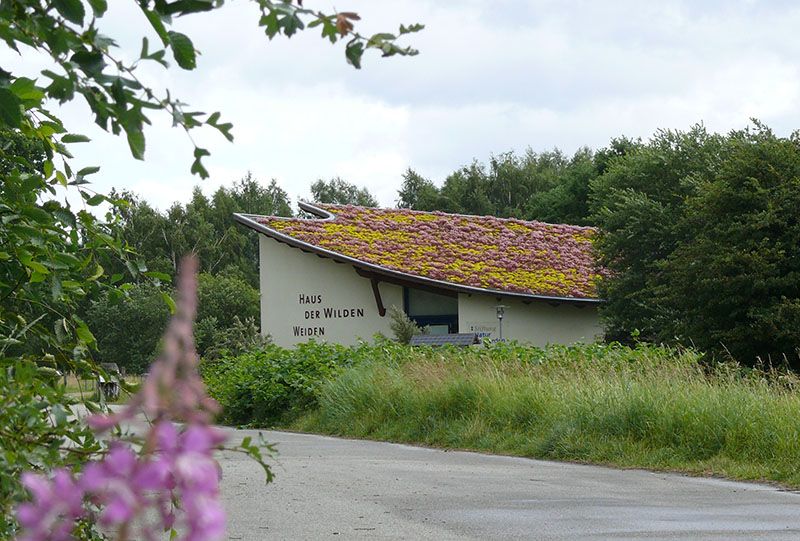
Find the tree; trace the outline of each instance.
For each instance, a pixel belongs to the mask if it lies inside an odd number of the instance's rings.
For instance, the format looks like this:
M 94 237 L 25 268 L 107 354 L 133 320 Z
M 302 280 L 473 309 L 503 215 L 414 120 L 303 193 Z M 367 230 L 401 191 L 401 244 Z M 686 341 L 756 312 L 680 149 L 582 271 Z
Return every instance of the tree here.
M 718 356 L 730 356 L 749 364 L 761 361 L 799 365 L 798 348 L 800 341 L 800 226 L 796 217 L 800 196 L 800 138 L 796 134 L 789 138 L 778 138 L 765 126 L 757 122 L 753 128 L 722 135 L 710 134 L 700 125 L 687 132 L 659 131 L 650 142 L 613 160 L 605 174 L 592 183 L 592 203 L 601 231 L 597 245 L 601 261 L 611 273 L 601 284 L 601 293 L 607 301 L 602 308 L 610 337 L 626 339 L 636 329 L 641 339 L 694 346 Z
M 168 305 L 164 300 L 164 295 L 169 295 L 172 291 L 162 289 L 152 284 L 144 283 L 131 285 L 123 298 L 116 298 L 107 292 L 98 299 L 93 301 L 86 315 L 86 321 L 97 337 L 97 360 L 101 362 L 115 363 L 129 373 L 141 374 L 147 371 L 157 352 L 161 336 L 170 314 Z
M 397 207 L 401 208 L 426 211 L 436 210 L 445 205 L 439 201 L 440 193 L 438 189 L 431 180 L 425 178 L 410 168 L 403 175 L 403 182 L 398 193 Z
M 558 174 L 558 179 L 551 186 L 540 191 L 528 199 L 525 209 L 525 213 L 528 218 L 551 223 L 565 223 L 579 225 L 591 225 L 592 221 L 590 216 L 588 199 L 590 182 L 600 175 L 596 156 L 589 148 L 583 148 L 578 150 L 568 162 L 564 163 Z
M 360 188 L 347 182 L 339 177 L 335 177 L 328 181 L 320 179 L 311 185 L 312 198 L 314 202 L 325 204 L 355 205 L 366 207 L 377 207 L 378 203 L 374 196 L 364 187 Z
M 529 149 L 521 156 L 512 151 L 492 156 L 487 165 L 476 160 L 448 175 L 441 189 L 409 168 L 403 176 L 404 181 L 398 193 L 398 207 L 419 210 L 485 215 L 591 226 L 592 220 L 588 207 L 589 183 L 599 175 L 601 165 L 612 157 L 601 150 L 596 156 L 589 148 L 581 148 L 570 159 L 558 150 L 536 153 Z
M 199 352 L 201 356 L 217 342 L 218 338 L 236 326 L 248 321 L 257 322 L 260 316 L 260 292 L 239 277 L 221 274 L 216 276 L 203 272 L 199 277 L 198 284 L 198 296 L 199 306 L 197 318 L 196 334 Z
M 447 177 L 440 191 L 445 208 L 439 209 L 447 212 L 480 215 L 493 215 L 496 211 L 496 205 L 491 201 L 487 192 L 488 186 L 486 170 L 484 165 L 474 161 L 471 165 L 463 167 Z
M 754 129 L 733 132 L 727 137 L 724 159 L 717 169 L 698 173 L 698 190 L 686 200 L 680 243 L 663 264 L 664 288 L 660 300 L 673 316 L 674 325 L 665 327 L 658 337 L 665 340 L 675 335 L 680 341 L 723 356 L 730 355 L 750 365 L 760 360 L 769 365 L 789 365 L 800 369 L 800 221 L 796 218 L 800 207 L 800 136 L 796 133 L 789 138 L 776 137 L 766 126 L 756 123 Z
M 130 249 L 142 256 L 144 267 L 174 277 L 181 254 L 192 253 L 198 255 L 202 270 L 215 274 L 221 272 L 241 274 L 242 278 L 254 287 L 258 286 L 258 238 L 233 222 L 232 214 L 236 212 L 254 214 L 291 216 L 291 208 L 287 193 L 273 180 L 265 187 L 249 174 L 229 187 L 221 187 L 209 198 L 204 195 L 199 186 L 194 188 L 191 201 L 185 205 L 175 203 L 163 214 L 134 194 L 125 191 L 117 195 L 129 203 L 119 210 L 119 233 Z
M 591 184 L 591 203 L 594 219 L 601 231 L 596 244 L 600 256 L 599 262 L 608 269 L 613 277 L 600 283 L 600 294 L 606 301 L 603 306 L 607 336 L 616 339 L 626 339 L 634 329 L 640 332 L 642 339 L 658 339 L 662 328 L 671 327 L 674 316 L 655 300 L 662 285 L 662 263 L 676 248 L 681 238 L 680 223 L 683 218 L 685 198 L 695 193 L 697 185 L 693 180 L 697 172 L 712 171 L 722 163 L 724 137 L 710 134 L 701 126 L 695 126 L 689 132 L 659 131 L 649 143 L 613 162 L 607 172 Z

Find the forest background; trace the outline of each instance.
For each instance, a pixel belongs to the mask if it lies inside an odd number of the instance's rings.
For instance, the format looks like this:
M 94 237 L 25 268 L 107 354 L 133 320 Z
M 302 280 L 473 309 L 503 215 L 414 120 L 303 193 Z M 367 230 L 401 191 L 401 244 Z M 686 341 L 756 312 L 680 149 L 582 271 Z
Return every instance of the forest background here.
M 618 137 L 601 149 L 582 148 L 570 156 L 558 150 L 495 154 L 485 163 L 475 160 L 452 172 L 441 182 L 427 179 L 410 168 L 403 172 L 396 203 L 399 208 L 494 216 L 599 227 L 597 259 L 613 273 L 600 286 L 607 340 L 630 342 L 634 340 L 695 347 L 714 356 L 735 359 L 744 363 L 797 366 L 800 322 L 800 227 L 793 211 L 800 205 L 800 143 L 796 134 L 782 139 L 756 120 L 751 127 L 724 135 L 710 133 L 700 124 L 684 132 L 660 131 L 648 141 Z M 124 298 L 107 292 L 85 300 L 82 315 L 98 337 L 98 359 L 143 372 L 158 345 L 159 332 L 170 314 L 164 301 L 182 253 L 198 254 L 203 272 L 200 282 L 201 310 L 195 331 L 201 354 L 209 355 L 258 340 L 258 250 L 257 237 L 232 221 L 233 212 L 293 216 L 292 200 L 275 178 L 265 183 L 249 174 L 207 197 L 197 185 L 188 204 L 175 203 L 162 213 L 135 193 L 112 193 L 112 197 L 128 202 L 116 208 L 118 233 L 149 274 L 127 284 Z M 377 200 L 368 190 L 338 177 L 317 180 L 310 186 L 313 202 L 377 206 Z M 125 274 L 119 259 L 108 259 L 105 272 Z

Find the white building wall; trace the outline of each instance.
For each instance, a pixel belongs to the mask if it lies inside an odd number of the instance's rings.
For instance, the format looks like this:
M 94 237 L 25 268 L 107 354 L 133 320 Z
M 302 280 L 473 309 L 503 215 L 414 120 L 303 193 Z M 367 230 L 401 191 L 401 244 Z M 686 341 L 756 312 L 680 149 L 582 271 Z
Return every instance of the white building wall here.
M 499 301 L 493 296 L 474 294 L 459 294 L 459 332 L 477 332 L 483 337 L 494 339 L 499 338 L 496 305 L 504 305 L 503 338 L 507 340 L 515 340 L 538 346 L 544 346 L 551 343 L 569 344 L 577 342 L 591 342 L 601 337 L 603 333 L 596 305 L 582 305 L 582 307 L 565 303 L 556 306 L 540 301 L 533 301 L 526 304 L 519 300 L 503 299 Z
M 370 280 L 357 275 L 353 267 L 311 254 L 278 242 L 263 235 L 259 235 L 260 252 L 261 320 L 262 334 L 269 334 L 277 345 L 287 347 L 312 339 L 348 345 L 356 343 L 359 338 L 371 340 L 374 334 L 379 332 L 391 338 L 388 314 L 382 318 L 378 312 Z M 403 309 L 402 287 L 380 282 L 379 287 L 384 305 L 387 309 L 393 305 Z

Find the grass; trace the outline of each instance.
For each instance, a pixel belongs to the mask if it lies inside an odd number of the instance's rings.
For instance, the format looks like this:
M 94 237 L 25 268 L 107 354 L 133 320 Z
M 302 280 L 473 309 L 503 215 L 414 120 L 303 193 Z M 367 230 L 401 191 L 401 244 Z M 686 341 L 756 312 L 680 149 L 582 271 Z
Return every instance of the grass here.
M 594 345 L 540 349 L 511 346 L 482 350 L 392 350 L 376 347 L 373 360 L 350 367 L 320 388 L 317 406 L 290 425 L 294 429 L 338 435 L 466 449 L 530 457 L 722 476 L 735 479 L 769 481 L 800 488 L 800 378 L 787 373 L 746 370 L 730 364 L 708 368 L 697 354 L 647 346 L 636 348 Z

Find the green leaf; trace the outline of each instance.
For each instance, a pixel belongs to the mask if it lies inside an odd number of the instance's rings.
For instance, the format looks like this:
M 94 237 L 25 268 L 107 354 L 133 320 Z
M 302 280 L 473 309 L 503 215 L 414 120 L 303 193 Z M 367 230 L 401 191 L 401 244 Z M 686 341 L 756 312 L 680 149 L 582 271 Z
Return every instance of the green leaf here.
M 142 160 L 144 159 L 145 145 L 145 137 L 141 129 L 137 130 L 127 130 L 127 139 L 132 154 L 135 159 Z
M 152 27 L 160 38 L 165 46 L 170 45 L 169 36 L 165 27 L 159 14 L 146 8 L 144 4 L 140 3 L 141 8 Z
M 80 169 L 77 173 L 77 175 L 82 176 L 86 176 L 99 172 L 100 168 L 99 166 L 91 166 Z
M 67 144 L 73 143 L 77 143 L 90 142 L 91 140 L 90 138 L 84 135 L 80 134 L 66 134 L 61 138 L 61 142 Z
M 99 77 L 106 64 L 103 55 L 100 51 L 92 51 L 84 50 L 74 53 L 70 59 L 70 61 L 78 64 L 85 73 L 94 77 Z
M 266 15 L 262 16 L 259 21 L 259 26 L 264 27 L 265 35 L 271 40 L 279 33 L 280 29 L 280 25 L 276 11 L 272 11 Z
M 192 174 L 196 174 L 203 178 L 208 178 L 208 172 L 202 164 L 202 158 L 211 154 L 205 149 L 199 147 L 195 147 L 194 154 L 195 159 L 190 169 Z
M 147 37 L 143 37 L 142 40 L 142 44 L 140 54 L 140 58 L 147 58 L 149 53 L 148 54 L 149 48 L 149 41 Z
M 32 100 L 40 102 L 44 96 L 44 92 L 35 85 L 35 81 L 31 79 L 23 77 L 19 77 L 10 85 L 9 89 L 21 100 Z
M 155 271 L 148 271 L 144 273 L 147 277 L 152 278 L 166 282 L 171 282 L 172 278 L 169 274 L 161 272 Z M 122 275 L 114 275 L 118 276 L 122 277 Z
M 7 88 L 0 88 L 0 120 L 5 125 L 12 128 L 16 128 L 20 127 L 22 118 L 21 108 L 21 102 L 17 96 Z
M 172 297 L 167 293 L 162 291 L 161 296 L 167 306 L 168 306 L 170 313 L 174 315 L 176 312 L 176 304 Z
M 215 112 L 210 115 L 207 120 L 206 123 L 219 131 L 225 136 L 228 141 L 233 141 L 233 135 L 229 132 L 234 126 L 230 123 L 219 123 L 220 116 L 220 112 Z
M 407 26 L 401 25 L 399 29 L 399 34 L 403 35 L 404 34 L 419 32 L 426 27 L 422 24 L 417 23 Z
M 81 0 L 52 0 L 52 4 L 63 17 L 69 21 L 78 25 L 82 25 L 85 14 L 85 10 Z
M 73 315 L 73 319 L 76 320 L 77 326 L 75 330 L 77 335 L 80 340 L 87 344 L 91 344 L 97 341 L 85 322 Z
M 382 41 L 389 41 L 397 39 L 393 34 L 387 33 L 378 33 L 370 37 L 369 42 L 372 43 L 376 43 Z
M 62 293 L 62 285 L 60 280 L 56 274 L 51 277 L 51 297 L 55 302 L 61 297 Z
M 95 270 L 94 274 L 87 279 L 90 281 L 95 281 L 101 277 L 105 272 L 104 268 L 99 264 L 97 264 Z
M 80 260 L 72 254 L 60 252 L 55 254 L 54 255 L 54 260 L 59 263 L 68 267 L 78 267 L 80 264 Z
M 184 34 L 178 32 L 170 31 L 168 35 L 174 58 L 180 67 L 186 70 L 193 70 L 196 66 L 196 53 L 192 41 Z
M 357 69 L 361 69 L 361 59 L 363 55 L 364 51 L 364 45 L 361 41 L 353 40 L 347 44 L 345 51 L 346 57 L 348 62 Z
M 32 256 L 26 252 L 22 252 L 18 254 L 19 260 L 23 265 L 27 267 L 36 274 L 43 275 L 49 274 L 50 271 L 42 264 L 32 259 Z
M 87 0 L 92 9 L 95 17 L 102 17 L 105 13 L 107 9 L 107 0 Z

